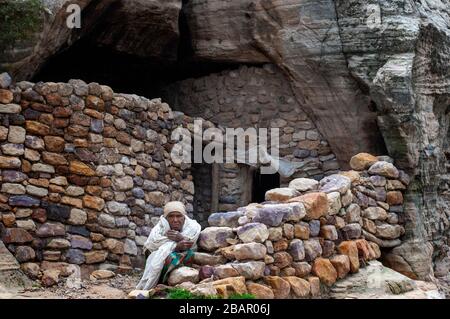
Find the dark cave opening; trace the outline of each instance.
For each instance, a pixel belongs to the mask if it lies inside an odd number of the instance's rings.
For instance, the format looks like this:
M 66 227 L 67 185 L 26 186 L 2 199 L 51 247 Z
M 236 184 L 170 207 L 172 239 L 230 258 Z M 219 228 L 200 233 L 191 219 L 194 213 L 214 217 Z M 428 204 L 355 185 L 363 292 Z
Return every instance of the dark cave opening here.
M 265 193 L 269 190 L 280 187 L 280 173 L 270 174 L 261 174 L 260 169 L 256 169 L 253 174 L 252 197 L 252 202 L 260 203 L 265 201 Z
M 175 82 L 190 78 L 195 78 L 226 70 L 239 68 L 239 64 L 221 63 L 201 61 L 195 61 L 184 55 L 190 53 L 187 44 L 180 45 L 180 58 L 176 61 L 166 61 L 140 57 L 116 52 L 108 48 L 97 46 L 89 38 L 78 41 L 73 45 L 52 57 L 30 81 L 37 82 L 66 82 L 71 79 L 80 79 L 88 83 L 95 82 L 110 86 L 115 92 L 141 95 L 151 99 L 161 97 L 164 88 Z

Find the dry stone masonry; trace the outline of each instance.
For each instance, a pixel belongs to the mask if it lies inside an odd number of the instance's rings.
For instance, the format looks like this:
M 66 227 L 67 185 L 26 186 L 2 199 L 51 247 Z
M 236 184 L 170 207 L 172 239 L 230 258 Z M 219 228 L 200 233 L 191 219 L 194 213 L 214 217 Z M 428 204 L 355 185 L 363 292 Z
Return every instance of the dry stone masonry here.
M 203 230 L 199 239 L 200 252 L 196 253 L 193 267 L 182 267 L 173 271 L 169 279 L 169 284 L 183 287 L 195 292 L 214 292 L 226 297 L 233 293 L 251 293 L 260 298 L 301 298 L 320 297 L 325 289 L 350 274 L 355 273 L 369 261 L 380 258 L 382 250 L 401 245 L 400 238 L 404 232 L 403 223 L 403 190 L 408 186 L 409 178 L 404 172 L 396 168 L 389 157 L 361 153 L 352 157 L 350 164 L 353 170 L 330 175 L 318 181 L 312 179 L 300 178 L 292 180 L 288 187 L 270 190 L 265 195 L 266 202 L 251 204 L 231 212 L 211 214 L 208 227 Z
M 191 214 L 194 189 L 190 166 L 184 163 L 182 167 L 172 162 L 170 154 L 173 144 L 171 134 L 174 128 L 182 126 L 192 129 L 192 119 L 179 112 L 172 112 L 168 105 L 158 100 L 150 100 L 133 95 L 115 94 L 109 87 L 93 83 L 87 84 L 79 80 L 72 80 L 67 83 L 38 83 L 22 82 L 12 85 L 10 77 L 5 73 L 0 76 L 0 218 L 1 240 L 20 263 L 23 270 L 33 278 L 41 277 L 46 285 L 55 284 L 59 275 L 67 277 L 74 265 L 80 268 L 84 277 L 97 268 L 124 271 L 143 264 L 142 247 L 152 227 L 162 213 L 162 207 L 168 200 L 182 200 Z

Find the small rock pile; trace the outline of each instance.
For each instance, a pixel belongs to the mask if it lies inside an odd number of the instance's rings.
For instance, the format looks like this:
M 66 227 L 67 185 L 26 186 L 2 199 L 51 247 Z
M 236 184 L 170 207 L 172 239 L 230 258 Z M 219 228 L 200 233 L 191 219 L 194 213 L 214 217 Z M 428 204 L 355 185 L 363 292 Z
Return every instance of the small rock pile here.
M 397 169 L 389 157 L 378 157 L 362 153 L 352 157 L 350 164 L 354 170 L 328 176 L 319 181 L 303 178 L 293 179 L 287 187 L 270 190 L 265 195 L 266 202 L 259 204 L 251 204 L 236 211 L 212 214 L 208 221 L 210 226 L 202 231 L 198 244 L 202 251 L 195 254 L 194 266 L 178 268 L 169 276 L 169 285 L 185 287 L 193 291 L 213 291 L 225 297 L 232 293 L 251 293 L 260 298 L 302 298 L 317 297 L 321 295 L 321 286 L 331 286 L 339 279 L 345 278 L 348 274 L 355 273 L 369 261 L 381 257 L 380 247 L 392 247 L 401 243 L 399 238 L 404 232 L 404 228 L 400 225 L 403 200 L 402 190 L 406 188 L 409 182 L 407 175 Z
M 0 224 L 1 239 L 21 264 L 22 269 L 31 277 L 41 279 L 44 285 L 54 285 L 60 276 L 67 276 L 78 268 L 84 278 L 97 269 L 127 271 L 144 263 L 142 246 L 162 212 L 163 205 L 170 200 L 181 200 L 186 204 L 188 212 L 192 213 L 194 188 L 190 165 L 173 163 L 170 153 L 175 142 L 171 140 L 172 131 L 179 126 L 193 130 L 193 119 L 179 112 L 173 112 L 167 104 L 158 99 L 150 100 L 134 95 L 116 94 L 107 86 L 75 80 L 64 83 L 41 83 L 20 82 L 14 85 L 9 76 L 4 72 L 0 77 Z

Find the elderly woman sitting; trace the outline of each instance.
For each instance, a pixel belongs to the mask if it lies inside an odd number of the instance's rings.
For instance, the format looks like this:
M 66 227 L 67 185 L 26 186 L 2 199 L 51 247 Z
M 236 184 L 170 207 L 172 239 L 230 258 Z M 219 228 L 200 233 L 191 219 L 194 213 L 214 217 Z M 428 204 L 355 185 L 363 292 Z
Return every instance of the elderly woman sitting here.
M 144 246 L 144 252 L 148 251 L 150 254 L 147 259 L 144 273 L 136 288 L 142 290 L 148 290 L 154 287 L 159 282 L 166 283 L 170 272 L 179 266 L 192 264 L 193 256 L 193 251 L 196 247 L 196 242 L 200 234 L 201 226 L 194 220 L 190 219 L 187 215 L 184 204 L 180 202 L 168 202 L 164 208 L 164 213 L 157 224 L 152 230 Z

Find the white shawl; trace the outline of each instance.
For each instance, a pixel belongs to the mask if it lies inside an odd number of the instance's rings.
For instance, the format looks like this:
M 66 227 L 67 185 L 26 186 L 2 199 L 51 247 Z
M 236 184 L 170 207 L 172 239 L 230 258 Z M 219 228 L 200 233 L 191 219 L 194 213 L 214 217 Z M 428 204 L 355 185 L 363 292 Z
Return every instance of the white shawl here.
M 151 253 L 146 262 L 144 273 L 136 288 L 140 290 L 148 290 L 154 287 L 157 283 L 166 259 L 176 248 L 177 243 L 164 236 L 170 228 L 170 226 L 167 220 L 164 216 L 161 216 L 159 221 L 152 230 L 147 240 L 143 246 L 151 252 Z M 195 249 L 195 244 L 201 232 L 201 227 L 198 222 L 186 216 L 181 233 L 187 240 L 194 242 L 193 248 Z

